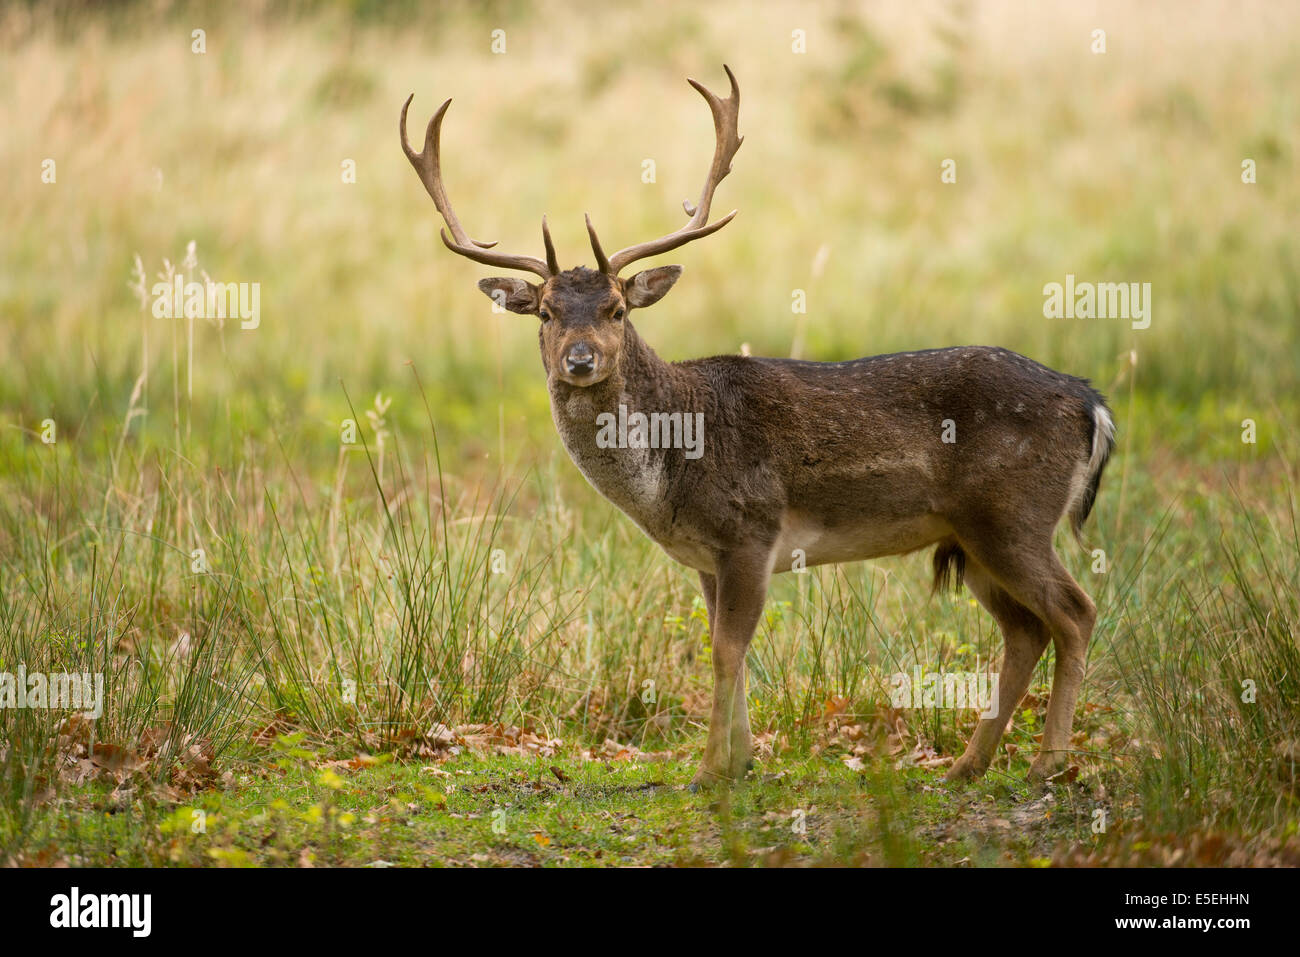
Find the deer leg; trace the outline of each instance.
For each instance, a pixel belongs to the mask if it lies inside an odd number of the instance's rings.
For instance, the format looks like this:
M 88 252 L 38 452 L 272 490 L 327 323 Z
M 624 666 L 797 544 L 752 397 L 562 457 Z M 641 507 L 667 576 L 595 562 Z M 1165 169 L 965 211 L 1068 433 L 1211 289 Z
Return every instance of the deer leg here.
M 743 774 L 749 760 L 750 738 L 746 703 L 743 692 L 745 654 L 763 609 L 769 574 L 766 552 L 726 555 L 720 560 L 716 580 L 717 587 L 710 618 L 714 680 L 713 701 L 708 736 L 703 761 L 692 783 L 692 789 L 728 782 Z
M 980 565 L 968 559 L 965 577 L 967 587 L 998 624 L 1004 639 L 1003 659 L 998 679 L 997 713 L 992 717 L 980 720 L 963 754 L 954 764 L 945 777 L 949 782 L 981 776 L 989 766 L 1012 715 L 1027 691 L 1034 668 L 1046 647 L 1049 637 L 1047 628 L 1039 618 L 1009 595 Z
M 1051 575 L 1057 587 L 1050 594 L 1046 617 L 1051 627 L 1056 659 L 1053 681 L 1040 751 L 1030 767 L 1030 779 L 1043 779 L 1061 767 L 1067 760 L 1075 708 L 1085 673 L 1088 644 L 1095 624 L 1096 606 L 1053 553 Z
M 1087 648 L 1095 620 L 1095 605 L 1060 562 L 1048 539 L 1045 544 L 1031 546 L 994 538 L 961 539 L 962 546 L 1015 601 L 1030 611 L 1046 626 L 1055 648 L 1056 660 L 1052 689 L 1040 751 L 1031 765 L 1030 779 L 1043 779 L 1064 763 L 1068 748 L 1075 706 L 1085 672 Z
M 737 680 L 731 720 L 730 746 L 730 773 L 733 780 L 740 780 L 752 766 L 752 738 L 749 722 L 746 691 L 747 668 L 742 658 Z M 711 630 L 716 622 L 717 578 L 712 574 L 700 572 L 700 581 L 705 600 Z
M 717 578 L 712 574 L 705 572 L 699 572 L 699 577 L 708 616 L 708 622 L 711 632 L 714 626 L 716 619 Z
M 742 656 L 736 680 L 736 686 L 734 694 L 732 720 L 730 732 L 730 769 L 732 780 L 741 781 L 753 766 L 752 755 L 752 737 L 749 720 L 746 689 L 747 667 Z

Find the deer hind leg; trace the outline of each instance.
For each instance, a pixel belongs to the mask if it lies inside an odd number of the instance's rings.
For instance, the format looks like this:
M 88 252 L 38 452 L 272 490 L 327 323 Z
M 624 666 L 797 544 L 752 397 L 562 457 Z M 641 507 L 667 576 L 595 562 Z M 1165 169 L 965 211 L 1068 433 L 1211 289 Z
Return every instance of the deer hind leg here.
M 750 554 L 723 558 L 716 576 L 700 575 L 710 616 L 714 682 L 713 702 L 704 759 L 692 783 L 692 789 L 724 783 L 743 777 L 750 760 L 751 741 L 744 688 L 746 651 L 762 612 L 768 583 L 767 555 Z M 715 579 L 714 598 L 710 603 L 710 579 Z
M 1043 613 L 1050 626 L 1056 655 L 1055 670 L 1040 752 L 1031 765 L 1029 774 L 1032 779 L 1044 779 L 1064 764 L 1068 756 L 1075 708 L 1085 673 L 1088 645 L 1095 625 L 1096 605 L 1067 571 L 1053 551 L 1049 571 L 1054 585 Z
M 979 777 L 987 770 L 1012 715 L 1027 691 L 1033 671 L 1049 640 L 1048 629 L 1039 618 L 1002 588 L 982 566 L 968 557 L 964 581 L 971 592 L 996 621 L 1004 637 L 1003 659 L 997 686 L 997 714 L 980 720 L 963 754 L 954 764 L 945 777 L 950 781 Z
M 1087 648 L 1095 622 L 1096 610 L 1094 603 L 1063 566 L 1051 546 L 1049 533 L 1036 545 L 1015 545 L 1003 539 L 990 547 L 988 538 L 961 541 L 962 546 L 1009 596 L 1027 609 L 1045 625 L 1053 643 L 1056 655 L 1055 669 L 1042 743 L 1030 770 L 1031 779 L 1043 779 L 1063 764 L 1068 751 L 1074 711 L 1086 667 Z

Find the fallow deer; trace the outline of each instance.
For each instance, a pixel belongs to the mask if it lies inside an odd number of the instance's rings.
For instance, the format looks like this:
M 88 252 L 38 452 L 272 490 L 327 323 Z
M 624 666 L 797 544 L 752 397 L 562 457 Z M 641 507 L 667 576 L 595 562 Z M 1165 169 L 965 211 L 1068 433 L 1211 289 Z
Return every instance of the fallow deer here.
M 773 573 L 803 566 L 869 559 L 934 547 L 935 588 L 951 578 L 964 583 L 998 623 L 1004 637 L 996 716 L 983 719 L 946 777 L 958 780 L 983 774 L 1050 638 L 1056 650 L 1055 670 L 1041 747 L 1030 768 L 1031 777 L 1046 777 L 1064 760 L 1097 609 L 1062 564 L 1053 547 L 1053 530 L 1067 514 L 1077 537 L 1094 501 L 1113 443 L 1114 423 L 1103 397 L 1084 380 L 1062 374 L 1006 349 L 977 346 L 922 350 L 835 363 L 729 355 L 667 363 L 637 334 L 628 314 L 657 303 L 678 280 L 683 267 L 663 265 L 620 278 L 625 267 L 717 232 L 737 213 L 709 222 L 712 200 L 742 141 L 738 133 L 739 90 L 732 71 L 724 66 L 732 89 L 725 100 L 689 79 L 711 109 L 717 142 L 700 200 L 684 203 L 689 222 L 671 234 L 606 255 L 588 216 L 587 228 L 597 268 L 560 269 L 545 217 L 542 222 L 545 259 L 506 254 L 468 236 L 448 200 L 440 165 L 440 132 L 450 99 L 430 118 L 422 152 L 414 152 L 406 135 L 407 100 L 400 113 L 402 147 L 445 222 L 442 238 L 447 248 L 476 262 L 535 273 L 540 284 L 516 278 L 483 278 L 478 287 L 510 312 L 540 317 L 539 341 L 554 421 L 567 451 L 587 480 L 673 558 L 698 572 L 711 629 L 714 693 L 705 756 L 691 786 L 740 780 L 752 764 L 744 663 Z M 602 443 L 598 419 L 619 414 L 702 413 L 706 429 L 698 456 L 652 442 Z

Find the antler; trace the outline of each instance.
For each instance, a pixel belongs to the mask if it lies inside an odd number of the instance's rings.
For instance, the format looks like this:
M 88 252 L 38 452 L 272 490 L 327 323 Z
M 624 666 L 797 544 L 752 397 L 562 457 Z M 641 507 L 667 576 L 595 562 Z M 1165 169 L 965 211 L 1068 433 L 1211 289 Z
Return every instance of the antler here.
M 711 203 L 717 186 L 730 171 L 732 160 L 744 139 L 738 135 L 739 90 L 736 79 L 729 67 L 724 65 L 731 89 L 729 98 L 721 99 L 692 78 L 687 81 L 706 99 L 714 119 L 716 143 L 712 164 L 698 203 L 683 202 L 683 206 L 690 220 L 678 230 L 660 238 L 625 248 L 606 259 L 589 216 L 587 227 L 593 251 L 600 269 L 608 275 L 617 275 L 620 270 L 632 262 L 669 251 L 721 229 L 736 215 L 737 209 L 712 224 L 708 223 Z
M 530 271 L 547 280 L 560 272 L 545 216 L 541 222 L 547 260 L 544 262 L 534 257 L 486 251 L 495 246 L 496 242 L 481 242 L 471 239 L 464 230 L 453 210 L 443 185 L 440 164 L 440 136 L 442 120 L 452 101 L 446 100 L 431 119 L 427 127 L 423 152 L 416 153 L 409 143 L 406 130 L 407 112 L 414 95 L 410 95 L 402 108 L 400 128 L 403 151 L 420 178 L 451 233 L 452 238 L 448 237 L 446 229 L 440 231 L 443 242 L 450 250 L 477 262 L 509 268 Z

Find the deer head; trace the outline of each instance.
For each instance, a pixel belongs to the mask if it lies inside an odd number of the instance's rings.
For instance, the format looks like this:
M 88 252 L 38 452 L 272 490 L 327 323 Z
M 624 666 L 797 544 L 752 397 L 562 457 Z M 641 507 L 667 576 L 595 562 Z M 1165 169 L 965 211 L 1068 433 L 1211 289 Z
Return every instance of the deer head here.
M 452 100 L 445 101 L 428 123 L 423 151 L 416 153 L 407 139 L 406 120 L 413 93 L 402 107 L 400 128 L 403 148 L 447 226 L 440 233 L 445 245 L 455 253 L 481 263 L 534 273 L 543 280 L 538 284 L 512 277 L 485 278 L 477 286 L 502 308 L 515 313 L 538 316 L 541 321 L 539 336 L 542 359 L 549 376 L 575 387 L 587 387 L 602 382 L 617 370 L 627 330 L 625 320 L 632 309 L 651 306 L 666 295 L 683 271 L 678 265 L 655 267 L 622 279 L 618 274 L 630 263 L 661 254 L 718 231 L 736 215 L 736 210 L 709 224 L 710 209 L 715 188 L 731 169 L 731 162 L 743 139 L 737 134 L 739 91 L 733 72 L 724 65 L 732 90 L 723 100 L 692 79 L 687 81 L 706 99 L 714 119 L 716 143 L 712 162 L 698 203 L 683 202 L 689 221 L 673 233 L 605 255 L 589 216 L 586 223 L 597 270 L 582 267 L 561 271 L 545 218 L 541 221 L 546 260 L 494 251 L 495 243 L 472 240 L 461 225 L 447 197 L 440 166 L 440 127 Z

